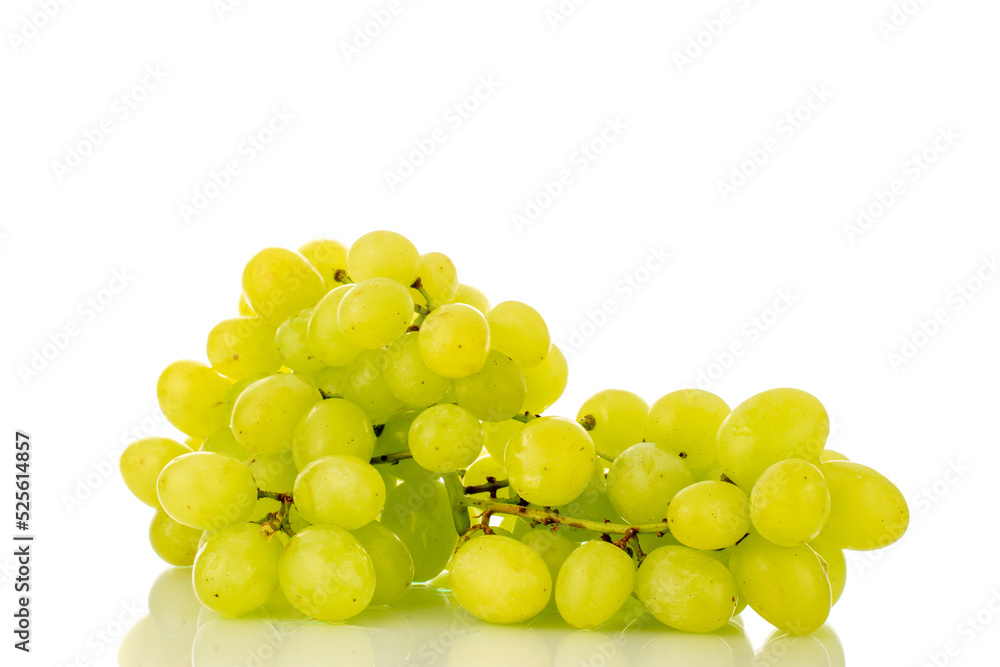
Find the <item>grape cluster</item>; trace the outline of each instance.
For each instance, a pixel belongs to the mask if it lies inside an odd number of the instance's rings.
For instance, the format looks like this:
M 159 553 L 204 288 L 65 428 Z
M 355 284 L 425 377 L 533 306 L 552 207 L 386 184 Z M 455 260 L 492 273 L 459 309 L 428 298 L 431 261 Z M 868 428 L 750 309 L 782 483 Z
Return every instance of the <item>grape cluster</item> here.
M 409 240 L 390 231 L 376 231 L 347 246 L 328 240 L 312 241 L 297 251 L 267 248 L 251 259 L 243 272 L 239 316 L 219 323 L 208 333 L 207 364 L 186 360 L 168 365 L 157 382 L 158 403 L 167 419 L 188 437 L 184 443 L 161 437 L 142 438 L 125 449 L 120 464 L 123 480 L 138 499 L 156 510 L 148 533 L 152 548 L 169 564 L 192 567 L 194 590 L 203 605 L 225 616 L 299 614 L 325 621 L 347 620 L 369 606 L 397 602 L 415 581 L 447 586 L 461 606 L 484 621 L 521 622 L 553 607 L 572 627 L 591 628 L 610 620 L 633 594 L 655 618 L 680 631 L 707 632 L 721 628 L 747 605 L 782 631 L 804 635 L 821 627 L 844 588 L 846 572 L 843 549 L 874 550 L 898 541 L 908 525 L 908 508 L 897 487 L 875 471 L 825 448 L 830 422 L 821 402 L 803 391 L 777 388 L 754 396 L 732 409 L 713 393 L 691 389 L 669 393 L 650 405 L 628 390 L 603 390 L 585 401 L 575 419 L 540 415 L 560 397 L 567 384 L 567 363 L 537 310 L 516 301 L 492 305 L 478 289 L 459 283 L 452 260 L 440 253 L 420 254 Z

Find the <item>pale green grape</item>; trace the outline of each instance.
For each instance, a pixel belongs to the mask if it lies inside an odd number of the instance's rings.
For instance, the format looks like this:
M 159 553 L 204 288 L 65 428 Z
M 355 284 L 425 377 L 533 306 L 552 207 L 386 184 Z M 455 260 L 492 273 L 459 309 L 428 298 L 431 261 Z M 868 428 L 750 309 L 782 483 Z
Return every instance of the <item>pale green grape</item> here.
M 498 422 L 483 422 L 482 425 L 484 436 L 484 446 L 490 455 L 499 462 L 503 462 L 506 448 L 508 443 L 513 435 L 518 432 L 524 427 L 524 423 L 517 420 L 511 419 Z
M 343 284 L 334 277 L 338 270 L 347 270 L 347 247 L 338 241 L 326 239 L 318 239 L 306 243 L 299 248 L 298 252 L 305 257 L 323 278 L 327 290 L 331 290 Z
M 548 602 L 552 591 L 552 580 L 549 571 L 541 557 L 530 547 L 514 539 L 497 535 L 473 537 L 462 545 L 455 554 L 449 569 L 452 593 L 459 604 L 476 617 L 492 623 L 514 623 L 531 618 L 543 610 Z
M 297 533 L 286 547 L 279 564 L 279 578 L 281 587 L 287 598 L 299 611 L 320 621 L 340 621 L 356 615 L 370 604 L 376 585 L 375 572 L 371 559 L 359 541 L 346 530 L 333 525 L 313 525 Z
M 503 531 L 502 533 L 515 539 L 519 539 L 532 530 L 530 523 L 519 518 L 511 516 L 505 516 L 501 522 L 499 529 Z
M 406 545 L 411 554 L 414 564 L 414 581 L 427 581 L 434 578 L 445 568 L 458 540 L 452 516 L 451 507 L 447 493 L 442 483 L 434 480 L 427 479 L 417 482 L 405 482 L 388 491 L 380 522 L 398 536 Z
M 238 300 L 238 315 L 242 317 L 253 317 L 255 314 L 253 310 L 249 305 L 246 300 L 245 296 L 241 293 Z
M 160 474 L 156 485 L 158 497 L 163 509 L 172 519 L 186 526 L 203 530 L 216 530 L 245 520 L 254 508 L 257 500 L 257 485 L 248 467 L 228 456 L 211 452 L 192 452 L 180 456 L 167 463 Z
M 293 437 L 293 452 L 295 464 L 300 470 L 313 461 L 323 456 L 334 454 L 354 456 L 367 462 L 373 455 L 376 439 L 371 421 L 362 409 L 350 401 L 337 398 L 330 398 L 315 404 L 302 417 L 296 426 Z
M 373 457 L 378 457 L 408 451 L 410 446 L 408 441 L 410 425 L 421 412 L 417 410 L 402 410 L 390 416 L 386 421 L 382 431 L 376 441 Z M 399 460 L 390 464 L 379 464 L 375 466 L 386 482 L 388 489 L 393 486 L 396 478 L 406 481 L 420 482 L 439 476 L 426 470 L 417 464 L 413 458 Z
M 423 361 L 431 371 L 448 378 L 460 378 L 476 373 L 484 366 L 490 351 L 490 328 L 484 315 L 474 308 L 464 304 L 447 304 L 434 309 L 426 318 L 420 328 L 419 335 L 420 351 Z
M 157 577 L 149 591 L 148 600 L 149 614 L 160 628 L 167 634 L 180 640 L 192 642 L 197 632 L 197 618 L 202 606 L 193 589 L 192 572 L 186 567 L 169 567 Z M 194 553 L 190 560 L 193 562 Z
M 411 424 L 408 439 L 409 447 L 414 459 L 421 467 L 434 472 L 451 472 L 467 467 L 477 459 L 483 448 L 483 433 L 479 421 L 473 414 L 459 406 L 450 404 L 433 406 L 422 411 Z
M 456 402 L 484 421 L 503 421 L 512 417 L 518 413 L 525 401 L 527 388 L 523 374 L 514 362 L 502 353 L 492 350 L 481 370 L 470 375 L 452 380 L 452 385 Z
M 820 537 L 836 548 L 856 550 L 871 550 L 886 547 L 901 538 L 907 529 L 909 521 L 909 511 L 905 498 L 893 483 L 871 468 L 847 461 L 833 461 L 822 464 L 820 468 L 829 488 L 831 506 L 830 515 Z
M 344 285 L 330 291 L 316 304 L 308 323 L 307 339 L 309 348 L 320 360 L 331 366 L 343 366 L 352 362 L 359 354 L 361 347 L 350 341 L 341 333 L 339 323 L 339 307 L 345 295 L 353 289 L 354 285 Z
M 584 402 L 577 415 L 577 421 L 594 424 L 588 431 L 599 452 L 615 457 L 629 447 L 643 441 L 646 434 L 649 406 L 643 398 L 629 391 L 614 389 L 608 389 L 596 393 Z
M 294 490 L 295 504 L 302 516 L 312 524 L 330 524 L 350 530 L 355 530 L 374 520 L 382 510 L 386 497 L 385 484 L 375 468 L 367 462 L 352 456 L 328 455 L 314 460 L 303 469 L 295 481 Z
M 163 560 L 171 565 L 183 567 L 192 565 L 196 554 L 203 531 L 185 526 L 173 520 L 162 509 L 158 509 L 154 515 L 149 528 L 149 541 L 155 553 Z
M 483 292 L 472 286 L 460 283 L 457 288 L 456 292 L 450 303 L 461 304 L 465 304 L 473 307 L 486 316 L 491 308 L 489 300 Z
M 568 539 L 559 531 L 553 531 L 549 527 L 539 526 L 526 532 L 517 538 L 520 541 L 535 550 L 542 559 L 549 571 L 552 581 L 555 582 L 566 559 L 572 554 L 579 544 Z M 546 606 L 554 609 L 557 603 L 553 594 Z
M 325 397 L 340 396 L 343 392 L 349 367 L 345 366 L 326 366 L 320 372 L 316 374 L 314 383 Z
M 422 288 L 430 298 L 429 305 L 432 309 L 449 302 L 455 297 L 458 287 L 457 271 L 450 258 L 440 252 L 432 252 L 421 255 L 419 264 L 418 273 Z
M 392 414 L 404 407 L 402 403 L 389 389 L 384 376 L 383 369 L 388 354 L 381 350 L 364 350 L 351 365 L 344 380 L 343 397 L 361 407 L 375 425 L 384 423 Z
M 325 368 L 325 363 L 311 348 L 308 338 L 308 327 L 315 309 L 306 309 L 289 317 L 277 329 L 274 339 L 274 346 L 281 363 L 286 367 L 298 373 L 309 375 L 313 375 Z
M 761 473 L 775 463 L 792 457 L 815 461 L 823 450 L 829 431 L 829 420 L 826 410 L 816 398 L 805 392 L 794 389 L 773 389 L 753 396 L 736 407 L 724 420 L 718 431 L 717 448 L 718 460 L 725 474 L 745 491 L 750 492 Z
M 749 532 L 751 525 L 749 500 L 746 493 L 733 484 L 719 481 L 705 481 L 693 484 L 681 490 L 672 499 L 667 514 L 670 531 L 681 544 L 700 550 L 717 550 L 733 545 Z
M 739 587 L 740 595 L 760 616 L 779 629 L 796 634 L 807 634 L 814 631 L 825 623 L 832 605 L 831 586 L 821 559 L 809 546 L 780 547 L 771 543 L 758 534 L 752 533 L 735 547 L 730 560 L 730 569 Z
M 682 459 L 653 443 L 638 443 L 625 450 L 615 459 L 609 471 L 607 479 L 608 495 L 613 506 L 626 521 L 633 524 L 650 524 L 666 521 L 669 503 L 679 491 L 695 482 L 694 477 Z
M 638 571 L 635 588 L 636 595 L 653 616 L 666 625 L 685 632 L 712 632 L 725 626 L 733 616 L 738 597 L 737 583 L 728 569 L 718 561 L 701 552 L 682 546 L 666 546 L 657 549 L 647 555 Z
M 597 458 L 594 467 L 594 471 L 588 485 L 580 495 L 568 504 L 553 508 L 563 516 L 599 522 L 623 523 L 623 519 L 618 514 L 613 507 L 608 496 L 603 462 Z M 559 533 L 571 540 L 582 542 L 599 537 L 600 533 L 562 524 L 559 528 Z
M 220 530 L 210 536 L 199 551 L 194 563 L 193 577 L 195 593 L 200 601 L 208 608 L 228 617 L 241 616 L 261 606 L 270 596 L 278 583 L 278 566 L 282 551 L 281 541 L 275 537 L 265 538 L 257 524 L 238 524 Z
M 820 462 L 825 463 L 832 461 L 849 461 L 850 459 L 842 453 L 829 449 L 824 449 L 824 451 L 820 454 L 819 459 Z
M 416 278 L 420 262 L 420 255 L 412 243 L 402 235 L 389 231 L 374 231 L 360 237 L 351 246 L 347 255 L 348 271 L 352 280 L 359 282 L 373 278 L 380 277 L 391 279 L 405 286 L 411 285 Z
M 315 305 L 326 292 L 326 286 L 322 277 L 305 257 L 295 252 L 281 248 L 268 248 L 261 251 L 250 260 L 243 271 L 242 281 L 243 293 L 247 302 L 257 315 L 276 327 L 292 315 Z
M 214 452 L 227 455 L 239 461 L 246 461 L 253 457 L 253 453 L 238 442 L 232 432 L 228 425 L 219 429 L 203 441 L 198 451 Z
M 213 369 L 220 374 L 234 380 L 277 371 L 280 365 L 274 343 L 275 328 L 257 317 L 240 317 L 224 320 L 218 324 L 210 331 L 207 342 L 207 355 Z
M 341 334 L 349 341 L 365 349 L 377 349 L 388 345 L 405 332 L 413 320 L 414 304 L 407 287 L 389 278 L 373 278 L 356 284 L 342 297 L 337 313 L 337 320 Z
M 377 605 L 390 604 L 407 592 L 413 580 L 414 572 L 413 560 L 405 544 L 393 532 L 374 521 L 350 532 L 361 544 L 372 560 L 375 576 L 375 587 L 371 603 Z
M 594 445 L 586 431 L 579 425 L 569 420 L 556 417 L 541 417 L 528 423 L 510 439 L 505 452 L 505 463 L 512 488 L 522 498 L 532 503 L 544 506 L 562 505 L 572 502 L 586 489 L 593 475 L 595 460 Z
M 594 540 L 579 546 L 566 558 L 555 580 L 555 598 L 560 615 L 569 624 L 578 628 L 593 628 L 607 621 L 619 611 L 631 594 L 635 585 L 636 571 L 631 557 L 618 547 L 600 540 Z
M 667 394 L 653 403 L 649 410 L 645 439 L 681 456 L 693 471 L 699 471 L 716 463 L 716 437 L 720 426 L 731 411 L 729 407 L 718 395 L 698 389 L 686 389 Z
M 656 549 L 666 546 L 684 546 L 670 533 L 664 533 L 662 536 L 655 533 L 640 533 L 638 536 L 639 543 L 644 553 L 649 553 Z
M 846 559 L 842 550 L 831 545 L 821 537 L 814 540 L 808 544 L 823 560 L 827 567 L 827 574 L 831 585 L 832 595 L 832 604 L 836 604 L 840 598 L 846 585 L 847 571 Z
M 551 342 L 550 335 L 546 324 L 540 314 L 533 308 L 523 303 L 515 301 L 506 301 L 498 304 L 489 311 L 487 318 L 490 329 L 490 341 L 491 347 L 509 357 L 522 369 L 530 368 L 542 362 L 548 352 Z
M 204 439 L 196 438 L 190 437 L 192 436 L 187 436 L 184 440 L 184 444 L 186 445 L 193 451 L 200 449 L 200 446 Z
M 452 384 L 450 380 L 430 370 L 421 357 L 418 331 L 403 334 L 386 349 L 387 360 L 383 369 L 386 385 L 396 398 L 406 405 L 412 407 L 424 407 L 432 405 L 442 399 Z
M 233 408 L 231 427 L 237 442 L 255 453 L 276 454 L 291 447 L 293 434 L 298 420 L 323 397 L 312 383 L 296 375 L 279 373 L 254 382 L 241 393 Z
M 276 455 L 269 455 L 257 454 L 245 462 L 253 475 L 258 488 L 266 491 L 290 494 L 293 489 L 298 470 L 290 451 L 286 450 Z
M 544 360 L 539 364 L 523 371 L 526 384 L 526 396 L 520 412 L 526 412 L 532 414 L 540 414 L 556 402 L 561 396 L 566 387 L 568 380 L 568 365 L 565 357 L 560 349 L 552 343 Z
M 235 381 L 226 393 L 224 397 L 224 403 L 223 410 L 227 416 L 226 423 L 222 426 L 230 426 L 232 413 L 236 402 L 241 394 L 251 385 L 260 380 L 270 376 L 268 375 L 263 375 L 259 376 L 253 376 Z M 280 374 L 285 371 L 279 371 Z
M 830 514 L 830 496 L 824 476 L 814 465 L 800 459 L 789 459 L 772 465 L 761 474 L 752 490 L 750 514 L 754 527 L 762 536 L 776 545 L 789 547 L 808 542 L 815 538 L 823 528 Z
M 192 451 L 188 446 L 171 439 L 162 437 L 146 437 L 133 442 L 124 450 L 119 460 L 119 467 L 122 478 L 128 488 L 142 503 L 157 509 L 161 508 L 157 496 L 156 483 L 160 473 L 167 464 L 177 457 Z
M 228 422 L 229 414 L 226 408 L 225 397 L 232 383 L 201 362 L 184 360 L 172 363 L 160 375 L 157 384 L 157 399 L 161 410 L 170 423 L 189 436 L 203 439 Z

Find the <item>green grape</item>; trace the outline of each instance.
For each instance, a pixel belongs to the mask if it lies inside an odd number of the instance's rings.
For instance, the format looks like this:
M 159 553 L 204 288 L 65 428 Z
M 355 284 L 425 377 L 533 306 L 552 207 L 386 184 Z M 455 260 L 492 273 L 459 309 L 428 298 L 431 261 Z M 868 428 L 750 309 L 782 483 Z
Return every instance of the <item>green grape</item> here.
M 716 436 L 721 425 L 730 412 L 730 408 L 723 399 L 712 393 L 697 389 L 686 389 L 667 394 L 653 403 L 649 410 L 645 439 L 681 456 L 693 471 L 699 471 L 709 467 L 716 462 Z
M 186 567 L 172 567 L 166 569 L 157 577 L 149 591 L 148 600 L 149 613 L 158 627 L 167 634 L 180 640 L 193 641 L 197 631 L 197 618 L 202 607 L 194 592 L 191 570 Z
M 484 446 L 489 454 L 499 462 L 503 462 L 506 448 L 508 443 L 514 434 L 518 432 L 524 427 L 524 423 L 517 420 L 511 419 L 498 422 L 483 422 L 482 425 L 484 436 Z
M 347 246 L 337 241 L 325 239 L 319 239 L 308 242 L 300 247 L 298 252 L 306 258 L 322 277 L 327 290 L 331 290 L 343 284 L 334 277 L 338 270 L 347 270 Z
M 456 405 L 437 405 L 426 409 L 419 414 L 411 425 L 408 438 L 409 448 L 414 460 L 422 467 L 433 472 L 451 472 L 467 467 L 475 461 L 483 449 L 483 433 L 478 419 L 468 411 Z
M 200 446 L 204 439 L 196 438 L 190 436 L 186 436 L 184 440 L 184 444 L 186 445 L 193 451 L 200 449 Z
M 413 560 L 406 546 L 393 532 L 374 521 L 358 529 L 351 531 L 353 535 L 361 544 L 372 560 L 375 576 L 375 587 L 371 603 L 378 605 L 390 604 L 401 597 L 408 591 L 413 580 L 414 572 Z
M 849 458 L 843 454 L 834 450 L 829 449 L 825 449 L 819 456 L 819 462 L 826 463 L 832 461 L 849 461 Z
M 171 565 L 184 567 L 192 565 L 203 531 L 185 526 L 173 520 L 161 509 L 157 509 L 149 528 L 149 541 L 155 553 L 163 560 Z
M 350 341 L 341 333 L 339 323 L 339 307 L 345 295 L 353 289 L 354 285 L 346 285 L 330 290 L 316 305 L 308 322 L 307 340 L 309 349 L 323 362 L 331 366 L 344 366 L 352 362 L 359 354 L 361 347 Z
M 751 525 L 749 500 L 746 493 L 733 484 L 719 481 L 704 481 L 685 487 L 674 496 L 668 508 L 667 515 L 670 531 L 681 544 L 700 550 L 716 550 L 731 546 L 749 532 Z
M 237 442 L 255 453 L 276 454 L 291 447 L 293 434 L 298 421 L 322 396 L 312 383 L 296 375 L 279 373 L 254 382 L 241 393 L 233 408 L 231 427 Z
M 515 301 L 505 301 L 494 306 L 487 315 L 490 331 L 490 341 L 491 347 L 509 357 L 522 369 L 530 368 L 542 362 L 548 352 L 551 342 L 549 331 L 541 315 L 533 308 L 523 303 Z
M 503 421 L 517 415 L 525 401 L 527 387 L 523 374 L 514 362 L 502 353 L 492 350 L 489 355 L 486 362 L 478 372 L 453 380 L 452 385 L 456 402 L 484 421 Z
M 297 477 L 294 487 L 295 504 L 302 516 L 312 524 L 328 524 L 351 530 L 357 529 L 374 520 L 382 510 L 386 496 L 385 484 L 375 468 L 367 462 L 352 456 L 328 455 L 315 460 L 308 464 Z
M 325 363 L 311 348 L 308 338 L 308 327 L 315 309 L 306 309 L 289 317 L 277 328 L 274 338 L 274 346 L 281 363 L 287 368 L 299 373 L 307 375 L 313 375 L 325 368 Z
M 518 539 L 522 537 L 532 530 L 531 526 L 528 522 L 513 516 L 505 516 L 501 522 L 500 526 L 493 530 L 502 530 L 505 535 Z
M 366 349 L 377 349 L 388 345 L 405 332 L 413 320 L 414 304 L 407 287 L 389 278 L 373 278 L 356 284 L 342 297 L 337 313 L 337 319 L 340 332 L 348 341 Z
M 349 367 L 345 366 L 325 366 L 315 377 L 314 383 L 325 397 L 340 396 L 343 392 Z
M 560 615 L 569 624 L 578 628 L 593 628 L 607 621 L 619 611 L 632 593 L 635 584 L 636 570 L 631 557 L 625 551 L 614 545 L 600 540 L 594 540 L 579 546 L 566 558 L 555 580 L 555 598 Z
M 275 621 L 300 621 L 305 620 L 305 616 L 297 609 L 295 608 L 287 598 L 279 585 L 260 609 L 260 616 L 267 619 L 271 619 Z
M 410 332 L 401 336 L 388 347 L 386 351 L 388 358 L 383 369 L 386 385 L 395 397 L 407 406 L 414 407 L 427 407 L 441 400 L 451 386 L 450 380 L 430 370 L 421 357 L 418 332 Z
M 245 462 L 253 475 L 258 488 L 271 492 L 291 494 L 298 472 L 290 451 L 286 450 L 276 455 L 267 455 L 257 454 Z
M 348 271 L 352 280 L 359 282 L 378 277 L 391 279 L 405 286 L 409 286 L 415 281 L 420 263 L 420 255 L 412 243 L 400 234 L 388 231 L 374 231 L 360 237 L 351 246 L 347 255 Z
M 207 343 L 207 355 L 213 370 L 220 374 L 233 380 L 277 371 L 281 364 L 274 344 L 275 328 L 257 317 L 240 317 L 224 320 L 217 324 L 209 333 Z
M 826 565 L 827 573 L 832 592 L 832 604 L 836 604 L 840 598 L 846 585 L 847 571 L 846 560 L 843 551 L 831 545 L 821 537 L 811 541 L 808 545 L 822 558 Z
M 701 552 L 682 546 L 664 546 L 648 554 L 638 570 L 635 587 L 636 595 L 653 616 L 666 625 L 685 632 L 712 632 L 725 626 L 734 615 L 738 594 L 737 583 L 728 569 L 718 561 Z
M 441 305 L 449 303 L 455 296 L 458 286 L 457 271 L 450 258 L 440 252 L 432 252 L 421 255 L 419 264 L 418 273 L 422 288 L 430 298 L 429 307 L 433 309 Z
M 706 469 L 703 469 L 696 477 L 696 481 L 727 481 L 728 479 L 722 471 L 721 467 L 716 463 Z
M 758 534 L 752 533 L 735 547 L 730 559 L 730 569 L 738 584 L 741 597 L 764 619 L 779 629 L 796 634 L 807 634 L 814 631 L 825 623 L 832 605 L 831 586 L 821 558 L 809 546 L 780 547 L 771 543 Z
M 789 459 L 772 465 L 761 474 L 752 490 L 750 513 L 754 527 L 762 536 L 776 545 L 788 547 L 809 542 L 819 534 L 829 517 L 831 502 L 826 482 L 820 470 L 810 463 L 799 459 Z
M 228 425 L 219 429 L 203 441 L 198 451 L 214 452 L 227 455 L 239 461 L 247 461 L 253 457 L 253 453 L 238 442 L 232 432 Z
M 828 543 L 841 549 L 862 550 L 873 550 L 888 546 L 902 537 L 909 524 L 909 511 L 905 498 L 893 483 L 871 468 L 847 461 L 834 461 L 820 465 L 820 469 L 828 485 L 831 503 L 830 515 L 820 536 Z
M 669 533 L 664 533 L 662 536 L 655 533 L 639 533 L 638 538 L 639 544 L 644 553 L 650 553 L 656 549 L 666 546 L 682 546 L 675 536 Z
M 164 467 L 175 458 L 192 451 L 189 447 L 169 438 L 159 437 L 146 437 L 133 442 L 124 450 L 119 460 L 119 467 L 122 478 L 129 490 L 144 504 L 157 509 L 161 507 L 157 496 L 156 481 Z
M 186 526 L 203 530 L 216 530 L 245 520 L 256 505 L 257 497 L 256 483 L 248 467 L 226 455 L 209 452 L 193 452 L 179 456 L 168 463 L 159 475 L 156 488 L 158 497 L 163 509 L 172 519 Z
M 649 407 L 644 399 L 629 391 L 614 389 L 607 389 L 594 394 L 581 406 L 576 419 L 581 422 L 593 423 L 593 427 L 588 430 L 597 450 L 614 458 L 629 447 L 643 441 L 646 433 Z
M 717 450 L 718 460 L 725 474 L 745 491 L 750 492 L 761 473 L 775 463 L 789 458 L 816 459 L 822 451 L 829 432 L 829 420 L 826 410 L 816 398 L 805 392 L 794 389 L 773 389 L 753 396 L 736 407 L 724 420 L 718 431 Z
M 243 293 L 247 302 L 257 315 L 276 327 L 290 316 L 314 305 L 327 291 L 322 277 L 304 256 L 283 248 L 268 248 L 261 251 L 250 260 L 244 269 L 242 279 Z
M 330 398 L 317 403 L 304 414 L 296 426 L 293 437 L 293 451 L 295 465 L 301 470 L 311 462 L 323 456 L 334 454 L 352 456 L 368 461 L 373 455 L 376 439 L 371 421 L 362 409 L 350 401 L 337 398 Z
M 614 509 L 608 497 L 603 463 L 597 458 L 594 467 L 594 471 L 588 485 L 580 495 L 568 504 L 552 508 L 564 516 L 599 522 L 623 523 L 623 520 Z M 582 542 L 600 537 L 600 533 L 562 524 L 559 528 L 559 533 L 571 540 Z
M 460 547 L 453 557 L 450 567 L 452 593 L 459 604 L 476 617 L 491 623 L 514 623 L 534 617 L 546 607 L 552 591 L 552 579 L 544 561 L 532 548 L 514 539 L 497 535 L 473 537 Z
M 246 523 L 223 528 L 209 537 L 195 559 L 193 572 L 194 590 L 199 600 L 208 608 L 228 617 L 241 616 L 261 606 L 270 596 L 278 583 L 278 566 L 282 551 L 280 539 L 264 537 L 259 525 Z
M 345 378 L 343 393 L 343 398 L 352 402 L 362 408 L 374 424 L 384 423 L 391 415 L 403 407 L 402 403 L 389 389 L 384 376 L 383 369 L 388 354 L 381 350 L 366 350 L 361 353 L 351 365 Z
M 549 571 L 552 582 L 556 581 L 565 561 L 578 548 L 579 544 L 568 539 L 559 531 L 553 531 L 549 527 L 539 526 L 526 532 L 517 539 L 534 550 L 542 559 Z M 547 604 L 548 607 L 555 608 L 556 604 L 555 596 L 552 596 Z
M 247 302 L 245 297 L 242 293 L 239 295 L 238 306 L 238 315 L 242 317 L 251 317 L 256 316 L 254 312 Z
M 419 482 L 404 482 L 388 491 L 380 522 L 394 533 L 405 543 L 414 561 L 414 581 L 428 581 L 438 575 L 447 565 L 458 539 L 452 517 L 451 506 L 447 493 L 442 483 L 434 480 L 427 479 Z
M 201 362 L 184 360 L 172 363 L 161 374 L 157 383 L 157 397 L 160 409 L 169 422 L 187 435 L 203 439 L 228 422 L 229 414 L 226 409 L 225 398 L 232 383 Z
M 446 304 L 431 311 L 420 327 L 419 338 L 421 356 L 428 369 L 444 377 L 459 378 L 478 372 L 486 362 L 490 352 L 490 330 L 486 318 L 473 307 L 463 304 Z
M 646 442 L 633 445 L 621 453 L 612 464 L 607 477 L 608 496 L 616 511 L 630 524 L 650 524 L 666 521 L 669 503 L 679 491 L 695 482 L 694 477 L 682 459 L 655 444 Z
M 541 414 L 558 400 L 565 390 L 568 380 L 568 365 L 565 357 L 560 349 L 552 343 L 544 360 L 539 364 L 523 372 L 526 384 L 526 396 L 520 412 L 526 412 L 532 414 Z
M 224 404 L 224 411 L 227 416 L 226 423 L 222 426 L 230 426 L 232 413 L 236 402 L 241 394 L 251 385 L 260 380 L 270 376 L 268 375 L 263 375 L 259 376 L 253 376 L 235 381 L 230 387 L 223 398 Z M 285 371 L 279 371 L 280 374 Z
M 409 451 L 408 439 L 410 427 L 421 411 L 416 410 L 402 410 L 390 416 L 386 421 L 382 431 L 376 441 L 373 457 L 377 457 Z M 420 482 L 439 476 L 426 470 L 417 464 L 412 458 L 397 461 L 390 464 L 380 464 L 376 466 L 388 488 L 392 488 L 397 478 L 406 481 Z
M 465 304 L 473 307 L 479 311 L 485 317 L 491 309 L 490 302 L 484 293 L 478 289 L 469 285 L 459 283 L 455 294 L 451 300 L 451 303 L 458 304 Z
M 531 421 L 511 438 L 505 452 L 505 463 L 512 488 L 522 498 L 531 503 L 544 506 L 562 505 L 572 502 L 586 489 L 593 475 L 595 460 L 594 446 L 587 432 L 579 425 L 569 420 L 556 417 L 542 417 Z
M 321 621 L 340 621 L 356 615 L 370 604 L 376 585 L 375 572 L 371 558 L 357 539 L 346 530 L 333 525 L 313 525 L 296 534 L 286 547 L 279 564 L 279 579 L 282 590 L 293 606 L 306 615 Z

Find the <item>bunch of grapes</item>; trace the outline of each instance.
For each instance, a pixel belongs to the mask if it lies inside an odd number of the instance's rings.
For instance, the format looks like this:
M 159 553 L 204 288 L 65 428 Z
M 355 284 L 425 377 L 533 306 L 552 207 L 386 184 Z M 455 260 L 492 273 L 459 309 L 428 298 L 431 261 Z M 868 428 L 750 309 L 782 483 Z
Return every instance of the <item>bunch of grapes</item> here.
M 572 627 L 591 628 L 610 620 L 633 594 L 655 618 L 680 631 L 707 632 L 720 628 L 748 605 L 782 631 L 803 634 L 819 629 L 843 591 L 846 573 L 843 549 L 874 550 L 899 540 L 908 525 L 908 508 L 899 490 L 879 473 L 825 448 L 830 423 L 822 403 L 804 391 L 777 388 L 752 397 L 731 410 L 716 394 L 692 389 L 671 392 L 650 405 L 626 390 L 603 390 L 583 403 L 575 420 L 541 414 L 558 399 L 567 385 L 567 364 L 538 311 L 513 300 L 491 306 L 482 292 L 459 282 L 452 260 L 440 253 L 422 254 L 399 234 L 380 230 L 361 237 L 351 247 L 321 239 L 293 251 L 269 247 L 251 259 L 243 272 L 239 317 L 222 321 L 208 333 L 207 364 L 179 360 L 164 370 L 157 384 L 158 403 L 168 420 L 188 437 L 185 443 L 159 437 L 139 439 L 122 454 L 120 469 L 130 491 L 156 511 L 148 533 L 153 549 L 167 563 L 192 567 L 195 594 L 205 606 L 225 616 L 301 614 L 327 622 L 348 619 L 371 605 L 393 604 L 413 583 L 430 581 L 447 588 L 466 610 L 488 622 L 515 623 L 554 607 Z

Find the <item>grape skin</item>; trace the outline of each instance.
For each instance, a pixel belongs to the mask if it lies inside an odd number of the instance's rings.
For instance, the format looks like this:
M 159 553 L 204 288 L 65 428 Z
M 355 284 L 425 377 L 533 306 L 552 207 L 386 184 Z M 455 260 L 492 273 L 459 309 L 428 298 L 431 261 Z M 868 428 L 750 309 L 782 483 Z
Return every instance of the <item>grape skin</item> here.
M 470 539 L 458 549 L 450 564 L 452 594 L 461 606 L 480 619 L 494 623 L 514 623 L 533 617 L 544 609 L 550 598 L 552 587 L 551 575 L 543 560 L 533 549 L 514 539 L 498 535 L 484 535 Z
M 734 614 L 738 595 L 737 583 L 726 567 L 708 555 L 683 546 L 665 546 L 648 553 L 638 572 L 635 589 L 638 598 L 654 617 L 670 627 L 687 632 L 711 632 L 724 626 Z
M 278 539 L 264 537 L 256 524 L 238 524 L 218 531 L 208 538 L 195 559 L 193 573 L 195 594 L 206 607 L 228 617 L 241 616 L 261 606 L 269 597 L 278 584 L 278 562 L 283 550 Z
M 563 505 L 572 502 L 587 488 L 593 474 L 595 457 L 594 447 L 587 432 L 575 422 L 557 417 L 541 417 L 530 422 L 512 437 L 505 450 L 505 461 L 511 486 L 520 497 L 534 504 L 545 506 Z
M 631 558 L 621 549 L 609 543 L 598 540 L 585 543 L 574 550 L 566 559 L 558 573 L 555 586 L 555 598 L 560 614 L 567 623 L 578 628 L 593 628 L 603 623 L 616 614 L 631 594 L 635 585 L 636 570 Z
M 155 437 L 148 437 L 134 441 L 122 453 L 119 462 L 120 473 L 127 487 L 142 503 L 159 510 L 161 506 L 157 496 L 156 482 L 163 468 L 171 461 L 177 457 L 192 451 L 190 447 L 169 438 Z
M 627 449 L 615 459 L 608 474 L 607 482 L 608 494 L 612 504 L 617 512 L 631 524 L 648 524 L 666 521 L 669 503 L 677 493 L 695 481 L 691 472 L 680 458 L 652 443 L 639 443 Z
M 382 510 L 386 496 L 385 484 L 375 468 L 367 462 L 352 456 L 327 455 L 312 461 L 301 471 L 295 481 L 294 494 L 296 505 L 304 518 L 311 523 L 335 525 L 348 530 L 358 529 L 374 520 Z
M 226 455 L 209 452 L 192 452 L 175 458 L 162 469 L 157 482 L 157 494 L 164 511 L 174 520 L 183 525 L 203 530 L 216 530 L 247 519 L 257 503 L 257 486 L 252 474 L 246 465 Z

